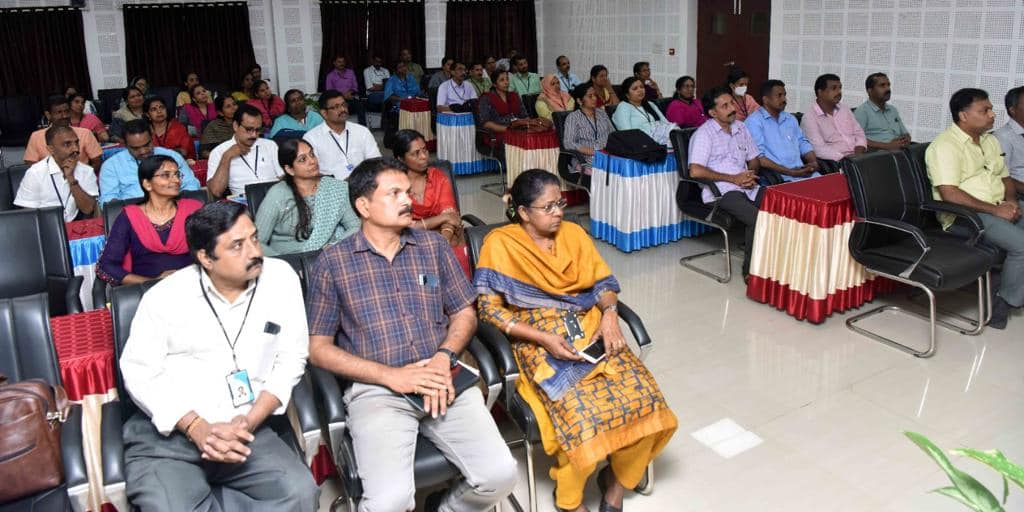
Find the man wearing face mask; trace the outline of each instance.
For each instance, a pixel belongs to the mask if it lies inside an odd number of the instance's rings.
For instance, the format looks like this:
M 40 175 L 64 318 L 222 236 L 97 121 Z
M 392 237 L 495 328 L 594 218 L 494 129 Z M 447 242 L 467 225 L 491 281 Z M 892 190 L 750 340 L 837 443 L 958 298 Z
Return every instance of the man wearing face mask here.
M 45 133 L 45 140 L 49 156 L 34 164 L 27 170 L 13 203 L 21 208 L 42 208 L 60 206 L 63 211 L 65 221 L 74 221 L 80 213 L 90 217 L 96 210 L 97 185 L 93 169 L 79 161 L 79 140 L 77 134 L 68 126 L 51 126 Z
M 817 157 L 836 162 L 850 155 L 863 153 L 866 149 L 866 139 L 863 130 L 848 107 L 842 104 L 842 84 L 840 78 L 833 74 L 824 74 L 817 78 L 814 85 L 816 100 L 805 109 L 801 124 L 801 128 L 812 145 Z
M 148 123 L 142 119 L 129 121 L 125 126 L 125 143 L 127 149 L 119 152 L 104 161 L 100 171 L 99 180 L 100 190 L 99 201 L 102 206 L 112 200 L 120 199 L 124 200 L 142 197 L 143 193 L 138 176 L 138 167 L 142 160 L 153 155 L 163 155 L 173 158 L 182 174 L 181 183 L 181 190 L 199 190 L 200 183 L 179 152 L 170 149 L 159 147 L 154 147 Z
M 902 121 L 898 111 L 895 106 L 887 103 L 891 97 L 891 84 L 889 78 L 882 72 L 870 74 L 864 83 L 869 98 L 856 108 L 854 115 L 858 123 L 862 128 L 866 137 L 867 147 L 872 149 L 897 150 L 907 146 L 911 141 L 910 135 Z
M 248 104 L 240 104 L 236 112 L 233 121 L 234 137 L 220 144 L 211 152 L 208 162 L 208 174 L 207 187 L 212 197 L 222 197 L 227 192 L 233 195 L 243 195 L 246 184 L 273 181 L 284 175 L 277 158 L 278 146 L 271 140 L 259 137 L 263 130 L 262 115 L 256 107 Z

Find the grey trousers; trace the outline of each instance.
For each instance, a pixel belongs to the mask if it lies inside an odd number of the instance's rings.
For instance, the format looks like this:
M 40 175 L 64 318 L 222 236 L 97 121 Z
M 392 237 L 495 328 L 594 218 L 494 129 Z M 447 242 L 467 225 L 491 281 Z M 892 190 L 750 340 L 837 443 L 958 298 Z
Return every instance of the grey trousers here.
M 1013 223 L 992 215 L 984 213 L 978 213 L 986 230 L 983 237 L 987 242 L 1004 250 L 1007 254 L 1002 268 L 999 294 L 1010 306 L 1019 307 L 1024 305 L 1024 217 Z M 1024 210 L 1024 201 L 1019 201 L 1020 207 Z
M 447 414 L 436 419 L 424 415 L 399 395 L 382 386 L 355 383 L 346 391 L 344 398 L 348 411 L 348 425 L 352 436 L 356 460 L 364 494 L 357 509 L 361 512 L 401 512 L 414 510 L 415 505 L 414 460 L 417 437 L 420 432 L 437 446 L 447 459 L 461 471 L 464 479 L 448 492 L 438 510 L 445 512 L 486 511 L 511 493 L 518 478 L 516 463 L 485 406 L 479 389 L 472 388 L 462 393 L 447 410 Z
M 275 431 L 263 424 L 254 434 L 255 439 L 248 445 L 253 452 L 243 464 L 227 464 L 201 460 L 199 451 L 183 434 L 176 432 L 166 437 L 159 433 L 146 415 L 137 412 L 124 425 L 126 489 L 130 502 L 144 512 L 155 511 L 282 511 L 313 512 L 317 511 L 320 492 L 314 481 L 310 470 L 295 452 L 284 443 Z

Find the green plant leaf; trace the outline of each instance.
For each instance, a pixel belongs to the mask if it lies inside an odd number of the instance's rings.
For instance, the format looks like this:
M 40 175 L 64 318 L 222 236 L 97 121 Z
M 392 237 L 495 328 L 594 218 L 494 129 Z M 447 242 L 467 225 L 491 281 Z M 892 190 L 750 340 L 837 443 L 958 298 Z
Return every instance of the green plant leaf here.
M 969 501 L 956 487 L 946 487 L 933 490 L 932 492 L 944 495 L 954 499 L 977 512 L 985 512 L 985 511 Z
M 1003 453 L 997 450 L 991 450 L 983 451 L 964 448 L 966 449 L 954 449 L 949 452 L 953 454 L 970 457 L 983 463 L 991 467 L 1001 474 L 1004 478 L 1012 481 L 1019 487 L 1024 488 L 1024 468 L 1008 460 Z
M 943 470 L 954 485 L 964 503 L 968 504 L 977 511 L 985 512 L 994 511 L 1003 511 L 998 500 L 986 487 L 971 476 L 952 465 L 945 453 L 926 437 L 918 433 L 907 431 L 905 435 L 935 461 Z M 938 492 L 959 500 L 960 498 L 940 490 Z

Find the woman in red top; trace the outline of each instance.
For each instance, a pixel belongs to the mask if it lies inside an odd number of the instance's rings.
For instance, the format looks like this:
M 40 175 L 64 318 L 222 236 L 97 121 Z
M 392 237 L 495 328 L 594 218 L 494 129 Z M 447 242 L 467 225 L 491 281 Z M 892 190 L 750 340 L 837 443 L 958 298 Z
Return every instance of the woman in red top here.
M 186 159 L 195 159 L 194 144 L 184 125 L 175 119 L 169 117 L 167 104 L 161 97 L 155 96 L 146 100 L 143 109 L 144 115 L 150 125 L 150 130 L 154 146 L 170 149 L 177 151 Z
M 429 165 L 429 153 L 423 135 L 414 130 L 404 129 L 399 131 L 393 136 L 392 149 L 394 156 L 407 166 L 411 187 L 413 228 L 437 231 L 451 244 L 454 254 L 468 277 L 472 277 L 470 269 L 466 243 L 464 239 L 461 219 L 452 184 L 442 170 Z
M 94 114 L 85 112 L 87 100 L 81 93 L 74 92 L 68 96 L 70 104 L 71 116 L 71 126 L 85 128 L 91 131 L 100 143 L 105 143 L 109 140 L 109 136 L 106 125 Z
M 268 133 L 273 123 L 273 119 L 281 115 L 285 112 L 285 105 L 283 101 L 280 97 L 273 94 L 267 82 L 261 80 L 254 84 L 253 89 L 255 97 L 248 100 L 248 104 L 255 106 L 262 114 L 264 130 L 264 134 Z

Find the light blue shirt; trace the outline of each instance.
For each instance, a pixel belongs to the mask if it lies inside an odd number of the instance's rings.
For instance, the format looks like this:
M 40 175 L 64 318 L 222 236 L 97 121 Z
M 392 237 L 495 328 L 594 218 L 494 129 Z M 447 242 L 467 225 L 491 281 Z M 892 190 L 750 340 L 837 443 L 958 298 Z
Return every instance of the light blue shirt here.
M 746 120 L 745 124 L 761 154 L 776 163 L 787 168 L 799 168 L 805 164 L 800 156 L 813 150 L 813 146 L 804 135 L 797 122 L 795 117 L 785 112 L 780 112 L 778 119 L 772 116 L 766 108 L 760 108 L 750 114 Z M 802 178 L 781 174 L 782 180 L 791 181 Z M 818 176 L 817 172 L 806 177 Z
M 99 202 L 101 206 L 111 200 L 139 198 L 144 195 L 139 181 L 138 174 L 139 161 L 134 158 L 128 150 L 122 150 L 102 163 L 99 179 L 100 196 L 99 194 Z M 153 154 L 169 156 L 175 160 L 182 174 L 181 183 L 181 190 L 196 190 L 200 189 L 200 183 L 188 165 L 179 153 L 173 150 L 160 147 L 154 147 Z
M 420 92 L 420 88 L 418 83 L 415 78 L 411 73 L 407 73 L 404 82 L 397 74 L 393 75 L 387 80 L 384 91 L 384 98 L 386 99 L 396 95 L 402 98 L 407 98 L 417 96 Z
M 288 113 L 282 114 L 275 119 L 269 135 L 272 139 L 276 134 L 282 130 L 292 130 L 301 132 L 305 132 L 315 127 L 324 122 L 320 114 L 311 110 L 307 110 L 304 124 L 300 123 Z
M 582 83 L 576 75 L 570 71 L 568 76 L 556 72 L 555 75 L 559 81 L 561 91 L 571 92 L 574 88 Z
M 628 102 L 623 101 L 616 108 L 612 118 L 614 124 L 617 130 L 640 129 L 652 137 L 654 126 L 660 121 L 667 121 L 663 114 L 654 103 L 648 103 L 657 115 L 653 115 L 641 106 L 638 107 Z

